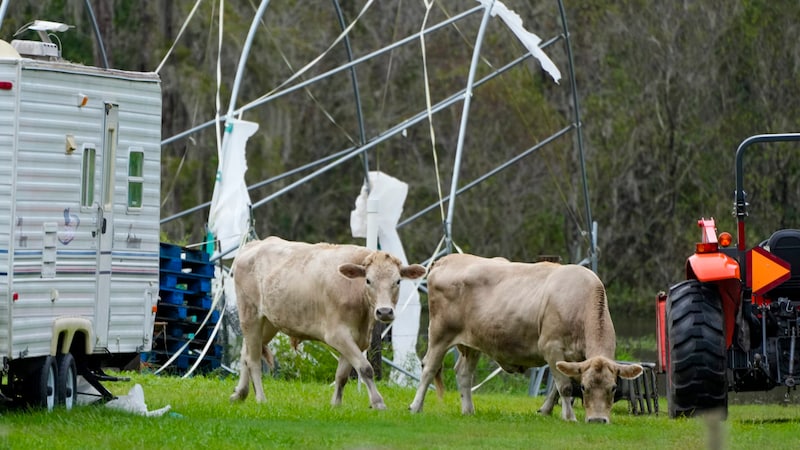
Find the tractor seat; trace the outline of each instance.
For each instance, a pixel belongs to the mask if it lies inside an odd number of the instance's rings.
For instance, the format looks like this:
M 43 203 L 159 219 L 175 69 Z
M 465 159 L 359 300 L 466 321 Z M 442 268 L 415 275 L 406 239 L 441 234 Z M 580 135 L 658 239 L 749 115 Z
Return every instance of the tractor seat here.
M 777 231 L 771 235 L 766 244 L 768 250 L 772 253 L 790 264 L 791 270 L 791 278 L 773 289 L 766 294 L 767 297 L 775 299 L 782 297 L 787 297 L 794 300 L 800 300 L 800 230 L 796 229 L 785 229 Z

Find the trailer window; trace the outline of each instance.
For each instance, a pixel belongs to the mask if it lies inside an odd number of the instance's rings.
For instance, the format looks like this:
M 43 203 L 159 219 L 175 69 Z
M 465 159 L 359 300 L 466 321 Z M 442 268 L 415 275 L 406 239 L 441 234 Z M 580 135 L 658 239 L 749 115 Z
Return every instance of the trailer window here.
M 95 186 L 95 176 L 96 154 L 96 149 L 92 146 L 84 145 L 83 151 L 82 162 L 81 189 L 81 207 L 90 207 L 94 204 Z
M 139 148 L 132 148 L 129 150 L 128 171 L 128 208 L 141 208 L 143 200 L 143 183 L 144 181 L 143 174 L 144 152 Z

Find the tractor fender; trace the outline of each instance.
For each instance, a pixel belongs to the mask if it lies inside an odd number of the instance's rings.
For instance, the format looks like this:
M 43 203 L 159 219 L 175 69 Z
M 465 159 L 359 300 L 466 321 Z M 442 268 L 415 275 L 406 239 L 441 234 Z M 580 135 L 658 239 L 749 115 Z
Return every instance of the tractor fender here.
M 723 253 L 714 252 L 716 253 L 701 253 L 695 254 L 689 257 L 686 264 L 686 273 L 687 279 L 696 279 L 702 282 L 708 282 L 731 279 L 740 279 L 740 268 L 738 262 L 733 258 Z

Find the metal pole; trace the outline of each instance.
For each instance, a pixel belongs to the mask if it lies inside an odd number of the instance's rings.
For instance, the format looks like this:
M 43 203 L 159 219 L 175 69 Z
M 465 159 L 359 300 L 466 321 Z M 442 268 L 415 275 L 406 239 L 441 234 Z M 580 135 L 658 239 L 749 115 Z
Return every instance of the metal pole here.
M 354 93 L 354 100 L 356 104 L 356 112 L 359 129 L 359 145 L 363 145 L 366 141 L 365 130 L 362 109 L 358 84 L 355 66 L 351 66 L 350 70 L 352 86 Z M 367 188 L 369 194 L 371 187 L 369 183 L 369 164 L 368 155 L 365 151 L 362 155 L 362 160 L 364 168 L 364 182 Z M 347 27 L 338 0 L 333 1 L 340 27 L 344 31 Z M 353 58 L 349 35 L 345 35 L 343 42 L 349 63 L 353 61 Z
M 234 115 L 235 104 L 246 64 L 254 37 L 257 29 L 258 23 L 261 19 L 269 3 L 269 0 L 262 0 L 256 13 L 252 21 L 238 64 L 231 95 L 231 98 L 228 111 L 225 117 L 227 123 Z
M 458 186 L 459 174 L 463 150 L 463 146 L 466 130 L 474 80 L 477 66 L 479 59 L 481 46 L 492 8 L 493 8 L 495 1 L 493 0 L 490 6 L 486 8 L 484 13 L 477 37 L 467 82 L 460 126 L 451 186 L 451 190 L 450 199 L 448 203 L 448 211 L 445 223 L 445 237 L 446 249 L 448 253 L 452 250 L 452 221 L 454 213 L 455 202 L 455 198 Z
M 2 0 L 0 3 L 0 28 L 2 28 L 2 24 L 9 4 L 10 4 L 10 0 Z
M 90 0 L 85 0 L 86 8 L 91 20 L 93 28 L 101 54 L 103 60 L 104 68 L 108 69 L 109 65 L 103 39 L 100 32 L 98 24 L 91 5 Z
M 582 135 L 582 126 L 580 116 L 579 99 L 577 93 L 576 80 L 574 70 L 574 65 L 565 10 L 562 0 L 558 0 L 558 4 L 561 17 L 568 59 L 570 82 L 574 106 L 574 118 L 576 129 L 576 135 L 579 154 L 581 172 L 583 184 L 583 191 L 585 204 L 586 222 L 587 229 L 592 235 L 590 238 L 590 249 L 591 269 L 597 273 L 597 255 L 595 243 L 596 241 L 594 234 L 596 230 L 593 224 L 588 187 Z

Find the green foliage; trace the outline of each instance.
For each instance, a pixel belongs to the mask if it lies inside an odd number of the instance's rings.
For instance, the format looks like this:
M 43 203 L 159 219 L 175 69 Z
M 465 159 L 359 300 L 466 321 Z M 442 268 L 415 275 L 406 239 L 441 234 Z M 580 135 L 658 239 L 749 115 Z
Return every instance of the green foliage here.
M 304 341 L 297 350 L 293 349 L 287 336 L 279 334 L 271 342 L 270 347 L 273 351 L 276 363 L 273 373 L 277 379 L 322 382 L 333 382 L 338 364 L 338 355 L 326 345 L 315 341 Z

